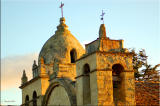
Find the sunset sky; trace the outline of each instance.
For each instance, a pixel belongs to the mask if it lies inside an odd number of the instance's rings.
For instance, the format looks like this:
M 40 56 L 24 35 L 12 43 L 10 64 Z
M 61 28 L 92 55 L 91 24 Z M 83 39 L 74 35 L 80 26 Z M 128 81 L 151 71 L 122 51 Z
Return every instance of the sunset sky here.
M 21 82 L 21 78 L 23 69 L 25 69 L 27 75 L 31 80 L 32 74 L 32 69 L 33 60 L 37 60 L 40 51 L 44 43 L 55 33 L 57 25 L 59 24 L 59 19 L 61 16 L 60 4 L 60 0 L 2 0 L 1 5 L 1 70 L 1 82 L 2 86 L 1 90 L 2 98 L 2 104 L 14 104 L 18 105 L 21 104 L 21 91 L 18 87 L 20 86 Z M 142 48 L 146 50 L 146 54 L 149 56 L 148 63 L 154 65 L 160 63 L 160 46 L 160 37 L 159 28 L 160 20 L 159 18 L 160 8 L 158 0 L 63 0 L 64 4 L 64 16 L 66 20 L 66 24 L 68 25 L 71 32 L 81 43 L 83 45 L 96 39 L 98 36 L 99 27 L 102 22 L 100 19 L 102 8 L 105 11 L 104 22 L 105 23 L 107 36 L 111 39 L 124 39 L 124 48 L 134 48 L 138 50 Z

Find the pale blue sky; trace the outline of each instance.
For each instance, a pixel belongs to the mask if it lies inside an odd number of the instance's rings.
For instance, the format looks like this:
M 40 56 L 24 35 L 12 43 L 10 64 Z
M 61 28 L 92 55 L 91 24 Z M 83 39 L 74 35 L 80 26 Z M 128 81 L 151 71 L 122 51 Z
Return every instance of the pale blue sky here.
M 66 19 L 66 23 L 69 27 L 69 29 L 74 36 L 82 43 L 94 40 L 98 37 L 98 33 L 99 27 L 101 23 L 100 18 L 101 10 L 104 9 L 106 13 L 104 17 L 107 34 L 111 39 L 124 39 L 124 46 L 127 48 L 134 48 L 138 49 L 143 48 L 147 51 L 146 52 L 149 57 L 149 64 L 156 64 L 160 63 L 160 44 L 159 21 L 159 15 L 160 9 L 158 0 L 63 0 L 64 4 L 64 16 Z M 60 1 L 58 0 L 2 0 L 2 4 L 1 23 L 2 28 L 1 29 L 1 42 L 2 58 L 6 58 L 10 56 L 20 55 L 24 55 L 30 53 L 39 53 L 43 45 L 46 41 L 51 36 L 55 33 L 56 28 L 59 23 L 59 19 L 61 16 L 61 10 L 59 9 Z
M 65 5 L 64 8 L 64 15 L 66 19 L 66 22 L 70 30 L 80 42 L 87 41 L 91 41 L 97 39 L 99 27 L 101 23 L 100 18 L 101 10 L 105 8 L 106 15 L 104 16 L 107 33 L 108 36 L 113 39 L 124 39 L 125 47 L 129 48 L 133 47 L 139 49 L 137 48 L 142 48 L 146 49 L 148 55 L 154 59 L 153 64 L 158 63 L 157 56 L 160 60 L 159 51 L 160 53 L 159 47 L 160 43 L 158 42 L 159 36 L 159 26 L 158 28 L 159 20 L 159 5 L 158 0 L 98 0 L 64 0 Z M 59 7 L 61 1 L 57 0 L 2 0 L 2 39 L 1 37 L 2 43 L 2 57 L 6 57 L 6 56 L 23 54 L 33 52 L 39 52 L 41 48 L 45 42 L 50 36 L 54 34 L 56 27 L 59 23 L 59 19 L 61 15 Z

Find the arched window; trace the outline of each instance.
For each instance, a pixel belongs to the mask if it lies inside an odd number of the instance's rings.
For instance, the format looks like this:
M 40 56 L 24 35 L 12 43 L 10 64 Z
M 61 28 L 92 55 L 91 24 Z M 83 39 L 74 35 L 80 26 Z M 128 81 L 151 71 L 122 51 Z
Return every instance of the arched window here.
M 37 106 L 37 94 L 35 90 L 33 93 L 33 106 Z
M 120 64 L 114 64 L 112 67 L 112 73 L 113 87 L 113 95 L 114 103 L 117 104 L 117 102 L 119 99 L 120 95 L 122 95 L 122 93 L 120 89 L 121 87 L 121 74 L 120 76 L 121 73 L 124 69 L 122 65 Z
M 90 84 L 90 69 L 89 64 L 85 64 L 83 68 L 83 76 L 84 74 L 83 81 L 83 105 L 91 104 L 91 97 Z
M 70 52 L 70 57 L 71 63 L 75 63 L 77 56 L 75 48 L 74 50 L 73 48 Z
M 26 95 L 25 102 L 25 106 L 29 106 L 29 97 L 30 96 Z

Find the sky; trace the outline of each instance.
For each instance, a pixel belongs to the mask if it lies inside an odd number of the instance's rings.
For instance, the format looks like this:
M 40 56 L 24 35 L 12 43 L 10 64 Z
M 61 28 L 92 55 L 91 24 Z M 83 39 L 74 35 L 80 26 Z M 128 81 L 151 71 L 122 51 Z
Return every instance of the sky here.
M 1 0 L 1 72 L 2 78 L 1 82 L 2 86 L 1 92 L 2 96 L 2 104 L 14 104 L 18 105 L 21 104 L 21 90 L 17 87 L 19 87 L 21 83 L 21 78 L 22 72 L 25 68 L 29 80 L 32 76 L 32 68 L 33 60 L 37 60 L 39 52 L 44 44 L 55 32 L 56 28 L 59 24 L 59 19 L 61 16 L 60 4 L 61 0 Z M 80 42 L 83 45 L 97 39 L 98 35 L 99 28 L 102 23 L 100 17 L 102 9 L 105 11 L 104 21 L 106 28 L 107 37 L 111 39 L 124 39 L 124 48 L 135 48 L 137 51 L 141 49 L 145 49 L 148 56 L 148 63 L 154 65 L 160 63 L 160 46 L 160 38 L 159 27 L 160 21 L 159 17 L 160 9 L 158 0 L 63 0 L 64 4 L 64 16 L 66 20 L 66 24 L 68 25 L 71 32 Z M 18 95 L 15 98 L 14 95 Z

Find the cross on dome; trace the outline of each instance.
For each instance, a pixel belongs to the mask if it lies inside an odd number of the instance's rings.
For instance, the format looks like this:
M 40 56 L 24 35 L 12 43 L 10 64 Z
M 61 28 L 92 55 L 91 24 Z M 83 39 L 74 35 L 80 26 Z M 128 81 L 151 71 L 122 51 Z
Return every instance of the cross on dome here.
M 64 3 L 61 2 L 61 4 L 59 8 L 61 8 L 61 14 L 63 18 L 63 9 Z

